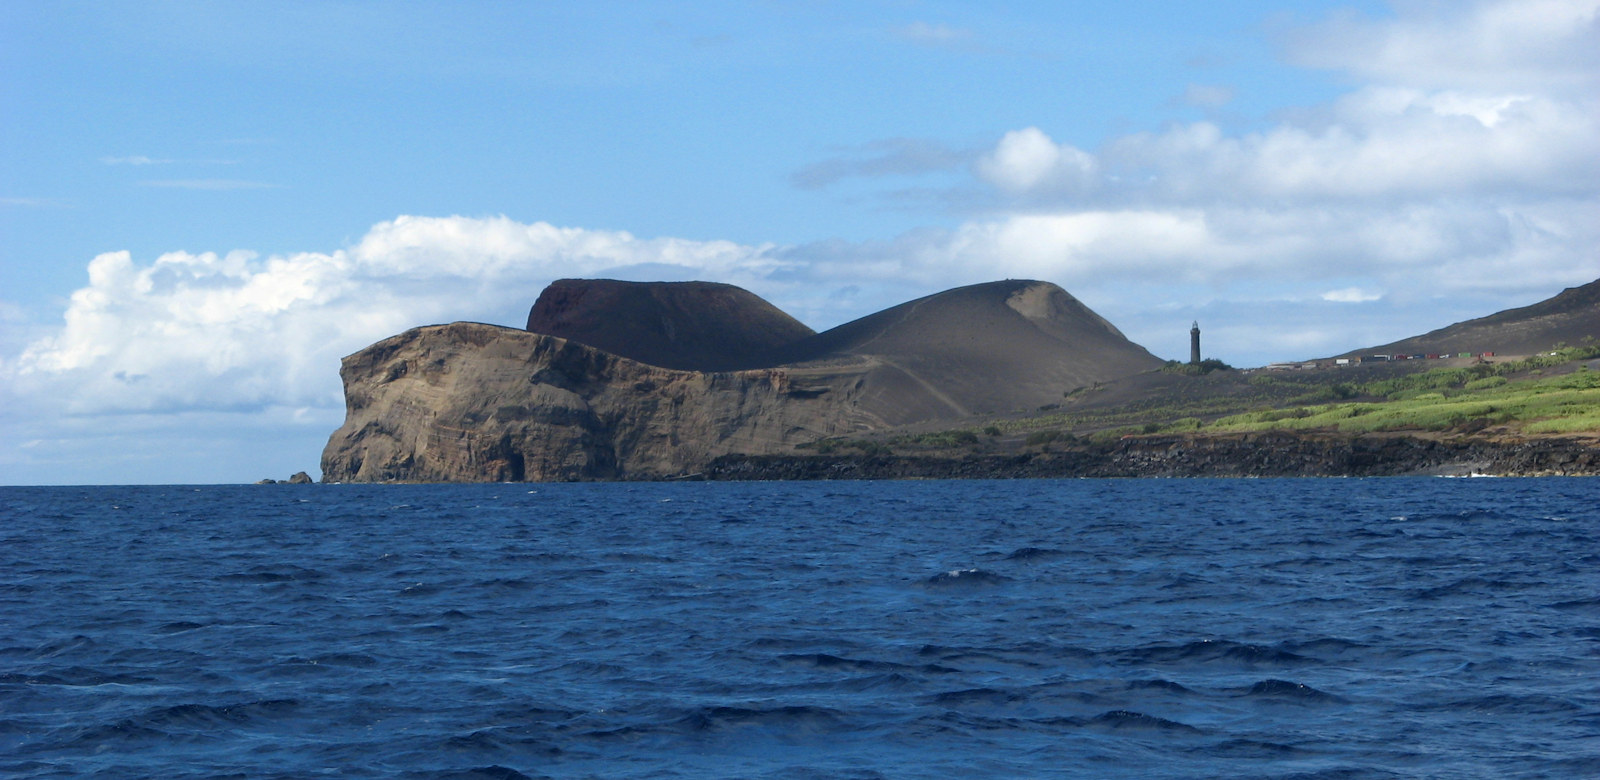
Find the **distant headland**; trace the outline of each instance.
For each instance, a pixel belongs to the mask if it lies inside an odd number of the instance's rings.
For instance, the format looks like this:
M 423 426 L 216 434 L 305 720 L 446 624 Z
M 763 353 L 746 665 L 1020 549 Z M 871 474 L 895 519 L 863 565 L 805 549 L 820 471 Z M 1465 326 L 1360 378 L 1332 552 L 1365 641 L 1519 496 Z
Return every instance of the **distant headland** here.
M 416 328 L 374 344 L 342 361 L 348 417 L 322 453 L 324 482 L 427 482 L 1088 476 L 1332 476 L 1400 474 L 1600 474 L 1600 281 L 1568 290 L 1542 303 L 1450 326 L 1418 337 L 1325 358 L 1239 371 L 1200 357 L 1199 324 L 1193 324 L 1188 363 L 1158 359 L 1064 290 L 1044 281 L 1008 280 L 958 288 L 905 303 L 819 333 L 741 287 L 703 282 L 652 283 L 567 279 L 550 284 L 532 305 L 525 330 L 465 322 Z

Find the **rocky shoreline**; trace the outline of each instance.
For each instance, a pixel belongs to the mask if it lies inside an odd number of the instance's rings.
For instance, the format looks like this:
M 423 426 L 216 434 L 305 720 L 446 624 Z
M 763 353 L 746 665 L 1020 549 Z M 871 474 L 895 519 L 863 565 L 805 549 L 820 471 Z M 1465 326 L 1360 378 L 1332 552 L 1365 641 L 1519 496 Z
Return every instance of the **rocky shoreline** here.
M 1110 444 L 1090 444 L 1014 454 L 951 456 L 925 455 L 725 455 L 714 460 L 703 472 L 683 478 L 713 480 L 939 479 L 1198 477 L 1355 477 L 1415 475 L 1600 476 L 1600 440 L 1587 437 L 1443 437 L 1409 434 L 1347 436 L 1269 432 L 1231 435 L 1158 435 L 1129 437 Z

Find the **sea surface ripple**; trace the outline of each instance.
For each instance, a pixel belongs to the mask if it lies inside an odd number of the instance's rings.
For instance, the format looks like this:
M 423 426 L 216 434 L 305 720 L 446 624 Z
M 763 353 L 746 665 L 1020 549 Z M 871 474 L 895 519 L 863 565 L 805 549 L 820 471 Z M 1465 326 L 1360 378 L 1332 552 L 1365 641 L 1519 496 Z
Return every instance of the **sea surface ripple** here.
M 0 487 L 0 777 L 217 778 L 1141 777 L 1380 778 L 1600 776 L 1600 479 L 1457 479 L 1396 478 L 1364 480 L 1096 480 L 411 486 Z

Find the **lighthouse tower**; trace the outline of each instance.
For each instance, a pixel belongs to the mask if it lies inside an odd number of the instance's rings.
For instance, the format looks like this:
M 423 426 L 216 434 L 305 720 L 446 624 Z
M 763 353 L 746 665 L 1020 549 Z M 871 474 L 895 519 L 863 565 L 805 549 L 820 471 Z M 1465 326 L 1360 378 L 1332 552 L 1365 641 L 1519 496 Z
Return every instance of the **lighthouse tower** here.
M 1190 332 L 1190 364 L 1197 365 L 1201 363 L 1200 335 L 1200 331 L 1197 320 L 1195 321 Z

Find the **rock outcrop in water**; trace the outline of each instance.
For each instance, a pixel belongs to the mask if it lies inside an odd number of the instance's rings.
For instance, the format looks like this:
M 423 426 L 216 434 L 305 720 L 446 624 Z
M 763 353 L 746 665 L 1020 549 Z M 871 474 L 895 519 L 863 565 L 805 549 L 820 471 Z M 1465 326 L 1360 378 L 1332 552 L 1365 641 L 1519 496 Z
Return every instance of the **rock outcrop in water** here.
M 421 327 L 381 341 L 342 361 L 348 417 L 322 453 L 326 481 L 512 481 L 649 478 L 698 473 L 719 456 L 779 453 L 820 438 L 917 422 L 1037 407 L 1059 399 L 1065 390 L 1155 368 L 1162 363 L 1056 285 L 1026 281 L 995 282 L 941 292 L 817 334 L 748 292 L 725 285 L 564 280 L 548 289 L 529 314 L 530 331 L 473 323 Z

